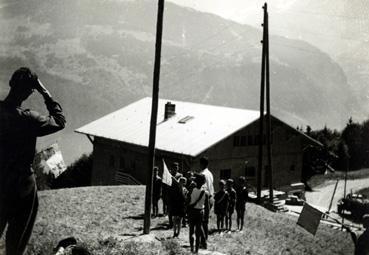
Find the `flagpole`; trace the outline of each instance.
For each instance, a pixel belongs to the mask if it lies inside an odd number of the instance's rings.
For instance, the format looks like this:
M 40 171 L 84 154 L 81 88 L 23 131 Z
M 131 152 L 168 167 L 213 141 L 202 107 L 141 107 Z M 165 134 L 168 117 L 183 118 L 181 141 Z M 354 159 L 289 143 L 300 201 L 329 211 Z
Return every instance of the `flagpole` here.
M 257 183 L 257 199 L 258 203 L 261 203 L 261 196 L 262 182 L 263 160 L 263 141 L 264 119 L 264 109 L 265 87 L 265 49 L 266 45 L 265 42 L 266 36 L 266 32 L 264 24 L 263 23 L 264 28 L 263 29 L 263 40 L 261 41 L 262 45 L 262 50 L 261 71 L 261 75 L 260 98 L 260 105 L 259 128 L 259 132 L 258 151 L 258 160 Z M 265 23 L 266 15 L 266 8 L 265 10 L 266 2 L 263 7 L 264 11 L 264 23 Z
M 155 59 L 153 77 L 153 91 L 151 113 L 150 129 L 149 146 L 148 172 L 146 185 L 145 200 L 144 226 L 143 230 L 144 234 L 149 234 L 150 230 L 151 218 L 152 186 L 153 178 L 153 168 L 155 164 L 155 146 L 156 132 L 157 118 L 159 95 L 159 85 L 160 73 L 161 55 L 162 33 L 163 24 L 164 4 L 164 0 L 158 0 L 158 10 L 157 17 L 156 36 Z

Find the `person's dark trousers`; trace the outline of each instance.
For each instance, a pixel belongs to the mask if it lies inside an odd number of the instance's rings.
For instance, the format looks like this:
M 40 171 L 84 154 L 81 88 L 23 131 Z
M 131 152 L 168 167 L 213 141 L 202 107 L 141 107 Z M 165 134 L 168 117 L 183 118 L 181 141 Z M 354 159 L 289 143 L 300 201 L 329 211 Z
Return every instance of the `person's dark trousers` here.
M 6 233 L 6 255 L 23 255 L 26 249 L 27 244 L 30 238 L 35 221 L 37 213 L 38 207 L 38 200 L 36 186 L 34 182 L 32 189 L 26 194 L 19 193 L 14 195 L 10 200 L 8 196 L 1 199 L 0 204 L 0 236 L 2 236 L 4 230 L 7 224 L 8 226 Z
M 172 228 L 173 226 L 173 218 L 171 210 L 171 208 L 168 208 L 168 216 L 169 224 L 169 228 Z
M 159 212 L 158 203 L 159 199 L 157 198 L 153 198 L 153 216 L 156 217 L 157 217 Z
M 193 252 L 198 252 L 200 245 L 200 241 L 205 249 L 207 247 L 202 226 L 203 212 L 204 214 L 203 210 L 195 209 L 190 209 L 189 212 L 189 238 L 191 250 Z M 193 235 L 195 232 L 196 239 L 194 240 Z M 195 248 L 194 246 L 194 242 L 195 240 Z

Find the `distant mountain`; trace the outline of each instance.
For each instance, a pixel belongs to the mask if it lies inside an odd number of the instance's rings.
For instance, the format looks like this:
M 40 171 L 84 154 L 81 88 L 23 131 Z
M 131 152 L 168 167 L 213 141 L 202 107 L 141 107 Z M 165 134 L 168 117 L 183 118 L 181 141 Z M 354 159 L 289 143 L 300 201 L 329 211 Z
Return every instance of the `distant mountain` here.
M 0 5 L 0 25 L 3 35 L 0 39 L 0 97 L 6 96 L 9 77 L 17 67 L 26 65 L 34 69 L 64 107 L 68 121 L 68 128 L 64 132 L 40 141 L 39 148 L 58 139 L 68 163 L 90 147 L 86 138 L 73 133 L 74 129 L 145 96 L 151 95 L 156 19 L 156 1 L 143 0 L 129 1 L 116 0 L 102 1 L 72 0 L 57 1 L 45 0 L 21 0 L 16 2 L 7 1 Z M 167 3 L 165 12 L 160 97 L 226 106 L 257 109 L 259 104 L 261 41 L 261 30 L 190 9 Z M 330 127 L 340 127 L 348 118 L 353 107 L 354 96 L 349 88 L 344 72 L 329 56 L 306 42 L 273 36 L 270 38 L 272 102 L 273 113 L 292 125 L 308 124 L 314 127 L 322 127 L 325 123 Z M 42 110 L 38 98 L 33 98 L 27 105 Z
M 369 114 L 369 99 L 367 96 L 369 89 L 369 73 L 365 72 L 363 67 L 369 64 L 368 58 L 361 57 L 369 54 L 369 1 L 365 0 L 274 0 L 268 2 L 268 6 L 270 22 L 270 32 L 274 34 L 290 38 L 297 38 L 307 42 L 327 53 L 340 65 L 348 78 L 349 89 L 355 94 L 350 103 L 351 107 L 349 110 L 355 121 L 361 121 L 368 118 Z M 261 7 L 265 1 L 257 0 L 235 0 L 231 1 L 221 0 L 217 1 L 215 5 L 213 0 L 168 0 L 178 4 L 195 8 L 202 11 L 213 13 L 238 22 L 255 26 L 259 28 L 262 21 L 262 11 Z

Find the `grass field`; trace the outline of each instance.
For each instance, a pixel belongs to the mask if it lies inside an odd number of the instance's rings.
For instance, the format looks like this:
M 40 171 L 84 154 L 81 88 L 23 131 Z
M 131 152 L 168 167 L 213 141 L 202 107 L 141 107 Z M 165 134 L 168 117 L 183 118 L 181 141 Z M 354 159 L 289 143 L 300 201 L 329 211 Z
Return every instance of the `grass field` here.
M 149 243 L 134 242 L 136 236 L 142 234 L 143 219 L 139 216 L 143 212 L 144 196 L 144 186 L 118 186 L 114 187 L 93 187 L 47 191 L 39 192 L 40 206 L 38 217 L 29 246 L 28 254 L 47 255 L 53 254 L 52 249 L 59 240 L 70 235 L 74 236 L 95 254 L 135 254 L 188 254 L 188 228 L 183 229 L 179 239 L 171 239 L 172 231 L 163 228 L 167 218 L 161 217 L 152 220 L 152 232 L 156 237 L 155 242 Z M 334 230 L 321 224 L 315 237 L 296 225 L 297 218 L 283 214 L 273 213 L 263 208 L 253 204 L 247 204 L 246 227 L 244 231 L 220 234 L 214 233 L 209 236 L 208 249 L 230 254 L 353 254 L 353 246 L 347 233 Z M 215 219 L 213 215 L 209 227 L 211 231 L 215 228 Z

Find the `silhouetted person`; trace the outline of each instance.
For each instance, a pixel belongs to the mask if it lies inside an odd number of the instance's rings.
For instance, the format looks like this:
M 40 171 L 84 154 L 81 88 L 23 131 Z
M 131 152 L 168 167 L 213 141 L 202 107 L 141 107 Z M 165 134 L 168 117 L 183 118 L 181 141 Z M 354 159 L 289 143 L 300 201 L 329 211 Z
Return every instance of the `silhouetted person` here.
M 349 227 L 345 226 L 344 226 L 350 233 L 355 246 L 355 255 L 369 255 L 369 214 L 365 214 L 362 218 L 362 223 L 365 230 L 357 239 L 357 237 L 356 233 L 352 231 Z
M 229 199 L 226 216 L 226 229 L 229 231 L 231 231 L 232 225 L 232 215 L 233 215 L 236 203 L 237 197 L 236 191 L 234 190 L 233 185 L 234 182 L 233 179 L 228 179 L 226 182 L 226 190 L 229 195 Z
M 237 189 L 236 211 L 237 215 L 237 229 L 241 231 L 243 230 L 244 222 L 244 218 L 246 207 L 246 202 L 248 199 L 248 190 L 246 184 L 246 180 L 244 176 L 240 176 L 239 179 L 239 185 Z
M 154 167 L 154 171 L 153 186 L 153 216 L 156 217 L 157 217 L 159 213 L 158 202 L 160 199 L 162 195 L 162 180 L 160 176 L 158 174 L 158 167 Z
M 179 187 L 178 186 L 178 180 L 182 175 L 179 171 L 179 163 L 174 161 L 172 169 L 171 168 L 170 172 L 172 176 L 172 185 L 165 188 L 165 192 L 167 209 L 169 224 L 169 228 L 173 228 L 173 208 L 175 205 L 177 201 L 176 200 Z
M 31 167 L 35 153 L 36 137 L 43 136 L 59 131 L 65 127 L 65 119 L 60 105 L 54 101 L 50 94 L 38 78 L 36 74 L 32 73 L 30 69 L 23 67 L 14 72 L 9 82 L 10 90 L 6 98 L 0 102 L 0 237 L 8 224 L 6 235 L 6 255 L 20 255 L 24 253 L 26 246 L 31 235 L 37 212 L 38 206 L 37 189 L 34 174 Z M 34 111 L 21 109 L 21 105 L 35 90 L 43 96 L 49 115 L 50 116 L 43 116 Z
M 200 246 L 200 242 L 202 242 L 202 247 L 206 248 L 207 247 L 206 243 L 205 234 L 202 226 L 205 210 L 208 210 L 209 206 L 206 202 L 209 195 L 203 186 L 205 183 L 205 176 L 202 174 L 195 174 L 195 183 L 194 181 L 195 186 L 188 195 L 188 204 L 187 209 L 188 207 L 189 221 L 189 239 L 190 243 L 191 251 L 197 253 Z M 195 232 L 195 239 L 193 236 Z M 193 245 L 195 241 L 195 246 Z
M 178 182 L 178 184 L 175 197 L 176 197 L 176 201 L 173 205 L 172 209 L 173 223 L 173 227 L 174 233 L 173 237 L 178 237 L 180 234 L 183 218 L 185 216 L 186 208 L 186 198 L 188 191 L 185 187 L 187 180 L 185 177 L 179 177 Z
M 226 216 L 228 209 L 229 196 L 226 190 L 225 189 L 225 181 L 221 179 L 219 182 L 219 191 L 215 193 L 214 198 L 214 213 L 216 214 L 217 220 L 217 230 L 220 232 L 224 227 L 224 219 Z

